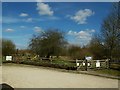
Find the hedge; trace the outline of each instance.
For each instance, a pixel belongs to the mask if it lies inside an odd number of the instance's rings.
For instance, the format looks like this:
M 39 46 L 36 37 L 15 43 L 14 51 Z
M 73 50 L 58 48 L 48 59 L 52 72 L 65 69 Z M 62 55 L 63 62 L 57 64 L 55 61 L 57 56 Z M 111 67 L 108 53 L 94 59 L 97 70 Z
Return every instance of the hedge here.
M 53 63 L 49 61 L 36 61 L 26 60 L 23 60 L 19 61 L 3 61 L 3 63 L 13 63 L 20 64 L 33 65 L 38 66 L 49 67 L 62 69 L 71 70 L 77 70 L 77 67 L 75 66 L 70 66 L 66 64 L 63 64 Z

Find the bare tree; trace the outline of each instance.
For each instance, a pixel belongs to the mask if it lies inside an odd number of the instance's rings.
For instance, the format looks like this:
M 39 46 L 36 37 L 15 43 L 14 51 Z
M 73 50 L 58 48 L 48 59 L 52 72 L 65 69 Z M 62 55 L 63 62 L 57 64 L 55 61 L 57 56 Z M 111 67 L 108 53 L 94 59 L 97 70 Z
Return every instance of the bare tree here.
M 113 51 L 117 50 L 116 51 L 117 53 L 119 48 L 118 48 L 120 45 L 120 16 L 119 12 L 120 14 L 119 9 L 120 3 L 114 3 L 112 10 L 109 15 L 105 18 L 102 24 L 101 33 L 102 42 L 104 42 L 104 45 L 107 50 L 108 56 L 108 57 L 110 60 L 111 61 L 112 60 L 114 56 L 113 55 Z

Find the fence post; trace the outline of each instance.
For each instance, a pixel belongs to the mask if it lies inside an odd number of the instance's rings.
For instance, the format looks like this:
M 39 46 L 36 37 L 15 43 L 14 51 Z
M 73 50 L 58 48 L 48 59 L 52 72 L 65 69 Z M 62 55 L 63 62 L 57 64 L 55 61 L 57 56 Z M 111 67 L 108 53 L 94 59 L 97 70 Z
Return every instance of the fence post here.
M 85 59 L 85 69 L 87 72 L 87 59 Z
M 76 60 L 76 61 L 77 71 L 78 69 L 77 62 L 77 58 Z
M 108 69 L 108 59 L 105 60 L 106 65 L 106 69 Z
M 107 69 L 110 69 L 110 59 L 107 59 Z

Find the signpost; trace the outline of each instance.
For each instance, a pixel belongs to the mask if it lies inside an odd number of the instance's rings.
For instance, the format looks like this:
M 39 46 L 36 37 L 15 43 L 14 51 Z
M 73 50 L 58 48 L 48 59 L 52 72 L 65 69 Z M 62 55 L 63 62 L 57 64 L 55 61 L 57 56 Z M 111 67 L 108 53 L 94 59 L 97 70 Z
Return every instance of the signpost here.
M 12 61 L 12 56 L 6 56 L 6 61 Z
M 92 57 L 90 56 L 84 58 L 87 60 L 92 60 Z
M 91 56 L 86 56 L 85 59 L 85 69 L 87 72 L 87 67 L 90 66 L 90 62 L 88 65 L 88 61 L 93 59 L 92 58 Z

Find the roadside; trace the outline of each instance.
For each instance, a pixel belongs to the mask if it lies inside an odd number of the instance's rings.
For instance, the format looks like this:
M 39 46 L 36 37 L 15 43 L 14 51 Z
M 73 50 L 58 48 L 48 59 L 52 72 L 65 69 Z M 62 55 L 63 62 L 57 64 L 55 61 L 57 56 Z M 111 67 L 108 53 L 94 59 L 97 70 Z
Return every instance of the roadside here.
M 62 69 L 58 69 L 50 68 L 43 67 L 30 65 L 16 64 L 3 64 L 2 69 L 3 67 L 3 73 L 2 71 L 3 77 L 3 83 L 6 83 L 11 86 L 15 88 L 47 88 L 118 88 L 118 81 L 117 79 L 113 79 L 101 77 L 90 75 L 85 74 L 81 74 L 77 71 L 70 71 Z M 62 70 L 63 72 L 60 71 Z M 79 74 L 76 74 L 77 73 Z
M 98 76 L 108 78 L 115 79 L 119 79 L 120 81 L 120 75 L 119 77 L 120 73 L 120 72 L 116 70 L 92 70 L 88 69 L 88 71 L 74 70 L 68 70 L 56 68 L 48 67 L 38 66 L 30 65 L 20 64 L 8 63 L 4 63 L 1 65 L 14 66 L 19 66 L 23 67 L 21 66 L 28 67 L 34 67 L 46 69 L 59 71 L 64 72 L 73 73 L 80 74 L 84 74 Z M 113 73 L 114 73 L 114 74 L 113 75 Z
M 113 79 L 117 79 L 120 80 L 120 76 L 116 76 L 105 73 L 102 73 L 98 71 L 79 71 L 79 73 L 84 74 L 92 75 L 97 76 L 109 78 Z M 102 71 L 102 70 L 101 69 L 101 71 Z

